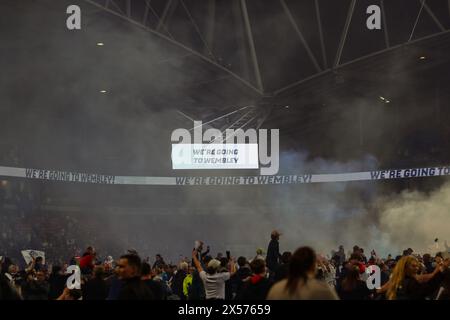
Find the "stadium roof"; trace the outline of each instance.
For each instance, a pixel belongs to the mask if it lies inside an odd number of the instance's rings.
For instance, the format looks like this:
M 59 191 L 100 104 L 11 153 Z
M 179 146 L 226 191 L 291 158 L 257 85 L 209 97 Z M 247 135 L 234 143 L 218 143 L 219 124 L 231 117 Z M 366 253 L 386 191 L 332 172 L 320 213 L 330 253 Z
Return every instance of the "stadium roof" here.
M 19 1 L 6 0 L 1 3 L 2 15 L 0 32 L 7 58 L 0 62 L 4 75 L 0 89 L 4 99 L 4 141 L 15 141 L 12 128 L 24 130 L 38 118 L 55 123 L 55 137 L 69 136 L 74 140 L 65 147 L 51 139 L 46 142 L 62 152 L 81 141 L 93 152 L 100 153 L 98 146 L 85 132 L 95 134 L 104 143 L 111 127 L 123 133 L 126 129 L 102 118 L 154 115 L 154 111 L 176 110 L 167 128 L 193 124 L 192 119 L 210 121 L 247 106 L 251 108 L 220 119 L 218 126 L 225 128 L 239 121 L 245 125 L 279 129 L 287 147 L 304 148 L 320 156 L 344 155 L 351 157 L 362 152 L 379 154 L 384 147 L 376 130 L 368 130 L 379 111 L 384 116 L 392 111 L 406 115 L 430 102 L 438 89 L 441 98 L 448 94 L 450 27 L 450 11 L 448 0 L 413 1 L 409 0 L 383 1 L 345 0 L 337 1 L 315 0 L 248 1 L 140 0 Z M 82 10 L 82 31 L 68 31 L 65 26 L 65 10 L 69 4 L 78 4 Z M 365 25 L 367 7 L 374 4 L 382 8 L 382 30 L 368 30 Z M 390 137 L 398 127 L 399 118 L 395 121 L 384 123 L 383 138 Z M 334 149 L 335 139 L 348 141 L 347 148 Z M 21 139 L 21 144 L 35 146 L 40 143 L 30 139 Z M 441 135 L 450 128 L 443 123 L 436 135 Z M 420 119 L 413 118 L 407 125 L 415 126 Z M 432 107 L 422 110 L 427 114 L 433 114 Z M 399 136 L 395 149 L 406 137 Z M 31 146 L 30 154 L 37 154 Z

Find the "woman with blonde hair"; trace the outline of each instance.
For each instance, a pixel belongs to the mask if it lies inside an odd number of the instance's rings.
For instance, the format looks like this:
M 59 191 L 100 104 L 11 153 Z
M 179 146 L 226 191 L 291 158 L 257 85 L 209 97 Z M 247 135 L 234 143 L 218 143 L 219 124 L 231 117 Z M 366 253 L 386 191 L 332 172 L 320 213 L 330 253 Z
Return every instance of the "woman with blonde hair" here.
M 416 257 L 412 256 L 403 256 L 397 263 L 393 271 L 390 279 L 381 290 L 384 291 L 387 289 L 386 294 L 387 299 L 392 300 L 411 300 L 424 299 L 437 291 L 444 278 L 443 272 L 450 266 L 450 259 L 447 260 L 438 265 L 432 273 L 424 275 L 419 275 L 420 265 Z

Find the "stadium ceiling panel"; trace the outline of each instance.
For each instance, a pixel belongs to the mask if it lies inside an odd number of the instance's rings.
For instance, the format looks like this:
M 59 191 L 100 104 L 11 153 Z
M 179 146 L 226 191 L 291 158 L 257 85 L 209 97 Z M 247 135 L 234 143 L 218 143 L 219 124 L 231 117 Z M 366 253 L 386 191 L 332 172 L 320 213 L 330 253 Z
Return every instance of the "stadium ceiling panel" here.
M 343 0 L 339 1 L 311 0 L 300 1 L 284 0 L 265 2 L 256 0 L 208 1 L 180 0 L 159 1 L 143 0 L 84 0 L 87 2 L 112 14 L 120 17 L 155 34 L 223 71 L 260 95 L 278 95 L 313 77 L 339 69 L 343 65 L 377 53 L 392 49 L 399 45 L 406 45 L 413 41 L 449 31 L 450 25 L 450 13 L 448 0 L 397 0 L 393 1 L 373 0 Z M 365 28 L 367 6 L 374 4 L 379 5 L 382 10 L 383 30 L 371 31 Z

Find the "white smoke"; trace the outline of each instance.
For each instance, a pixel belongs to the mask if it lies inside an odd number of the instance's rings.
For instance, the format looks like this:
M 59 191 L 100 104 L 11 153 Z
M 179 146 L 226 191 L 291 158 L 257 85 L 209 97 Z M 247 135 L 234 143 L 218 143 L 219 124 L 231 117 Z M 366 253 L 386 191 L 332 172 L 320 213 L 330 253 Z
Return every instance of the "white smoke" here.
M 379 226 L 380 233 L 386 238 L 392 249 L 403 250 L 410 247 L 417 252 L 425 253 L 435 249 L 431 247 L 437 237 L 442 244 L 449 237 L 450 229 L 450 183 L 448 182 L 435 191 L 429 194 L 416 191 L 403 191 L 400 195 L 394 196 L 386 200 L 381 200 L 380 206 L 382 206 L 380 217 Z

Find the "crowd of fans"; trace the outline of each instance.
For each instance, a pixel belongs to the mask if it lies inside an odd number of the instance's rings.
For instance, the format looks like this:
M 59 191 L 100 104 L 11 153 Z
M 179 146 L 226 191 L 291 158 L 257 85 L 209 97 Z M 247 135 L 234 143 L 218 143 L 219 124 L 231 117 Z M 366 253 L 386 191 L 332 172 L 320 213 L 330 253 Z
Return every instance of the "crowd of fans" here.
M 175 265 L 168 263 L 158 254 L 151 263 L 150 258 L 142 259 L 135 250 L 130 249 L 115 260 L 111 255 L 100 259 L 96 249 L 89 245 L 82 255 L 75 253 L 65 261 L 60 257 L 50 266 L 48 262 L 52 255 L 48 254 L 45 261 L 41 256 L 33 257 L 29 264 L 20 269 L 16 261 L 7 256 L 2 256 L 0 278 L 0 299 L 49 300 L 254 300 L 361 300 L 450 299 L 450 254 L 448 250 L 418 255 L 410 247 L 397 256 L 379 257 L 373 249 L 367 257 L 362 247 L 354 246 L 352 251 L 346 253 L 343 246 L 333 252 L 330 259 L 317 254 L 311 247 L 301 247 L 292 253 L 279 251 L 279 232 L 273 231 L 266 256 L 260 248 L 252 259 L 241 256 L 236 259 L 227 251 L 225 255 L 218 252 L 214 258 L 209 247 L 204 248 L 204 243 L 198 240 L 190 258 L 184 258 Z M 373 288 L 368 285 L 366 268 L 377 265 L 381 271 L 379 286 Z M 79 287 L 70 285 L 68 267 L 77 265 L 81 274 Z M 69 245 L 67 251 L 75 249 Z
M 68 262 L 72 255 L 78 255 L 83 253 L 83 248 L 85 248 L 91 243 L 95 243 L 100 251 L 107 252 L 111 255 L 120 255 L 120 250 L 103 234 L 98 232 L 102 227 L 100 219 L 91 219 L 88 224 L 82 222 L 86 217 L 74 215 L 66 215 L 52 214 L 45 211 L 41 211 L 23 216 L 18 214 L 16 210 L 1 210 L 0 219 L 0 255 L 6 256 L 17 261 L 22 268 L 23 265 L 21 250 L 28 249 L 38 249 L 44 251 L 51 259 L 51 264 L 61 265 L 65 262 Z

